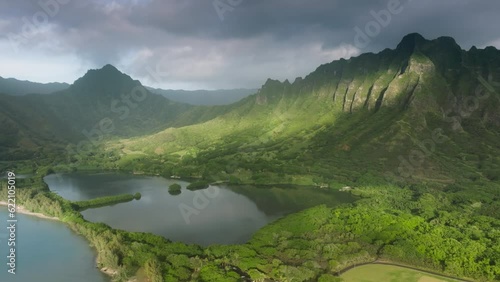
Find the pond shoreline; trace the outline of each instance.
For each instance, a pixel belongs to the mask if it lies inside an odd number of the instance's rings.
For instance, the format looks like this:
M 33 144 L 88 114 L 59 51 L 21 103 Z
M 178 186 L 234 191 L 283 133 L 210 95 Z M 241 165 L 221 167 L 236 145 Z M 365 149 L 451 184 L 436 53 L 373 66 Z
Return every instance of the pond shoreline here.
M 56 217 L 52 217 L 41 213 L 38 213 L 32 212 L 28 210 L 24 207 L 20 205 L 16 205 L 16 213 L 18 213 L 33 216 L 39 218 L 51 220 L 61 221 L 60 218 Z M 0 201 L 0 206 L 8 206 L 8 203 L 4 201 Z
M 38 218 L 43 219 L 58 221 L 64 223 L 61 219 L 57 217 L 53 217 L 46 215 L 42 213 L 38 213 L 32 212 L 28 210 L 24 207 L 20 205 L 16 205 L 16 213 L 18 213 Z M 101 268 L 97 267 L 101 272 L 105 274 L 112 279 L 118 272 L 117 270 L 109 268 L 110 267 L 103 267 Z M 98 250 L 94 248 L 93 248 L 96 253 L 95 256 L 95 264 L 97 265 Z M 4 201 L 0 201 L 0 206 L 8 206 L 8 203 Z M 137 280 L 133 277 L 131 279 L 126 282 L 133 282 Z M 87 239 L 85 240 L 90 243 Z

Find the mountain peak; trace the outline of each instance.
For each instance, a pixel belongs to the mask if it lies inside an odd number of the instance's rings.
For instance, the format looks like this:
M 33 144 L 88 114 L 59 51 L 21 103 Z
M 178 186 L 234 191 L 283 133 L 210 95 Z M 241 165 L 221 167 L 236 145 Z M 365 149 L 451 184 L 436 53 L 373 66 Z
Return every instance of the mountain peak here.
M 461 55 L 462 49 L 458 44 L 454 38 L 447 36 L 443 36 L 436 39 L 431 41 L 431 42 L 434 46 L 433 48 L 437 51 L 444 56 L 451 56 L 451 55 L 455 56 L 456 61 L 457 60 L 461 60 Z
M 111 64 L 107 64 L 99 69 L 89 69 L 85 75 L 74 82 L 71 88 L 80 92 L 97 93 L 102 93 L 116 95 L 120 92 L 129 92 L 136 86 L 140 84 L 140 82 L 134 80 L 129 76 L 123 73 Z
M 397 48 L 399 50 L 410 51 L 411 53 L 414 49 L 427 41 L 421 34 L 417 33 L 411 33 L 407 35 L 406 35 L 398 45 Z
M 119 71 L 118 72 L 120 71 L 114 66 L 110 64 L 107 64 L 105 65 L 100 69 L 103 70 Z
M 97 69 L 91 69 L 87 71 L 86 75 L 94 73 L 101 75 L 114 76 L 121 76 L 126 75 L 123 73 L 114 66 L 110 64 L 107 64 L 102 67 L 103 68 Z
M 437 37 L 436 41 L 441 44 L 456 46 L 459 46 L 455 39 L 453 37 L 447 36 L 442 36 L 438 38 Z
M 110 64 L 105 64 L 102 68 L 98 69 L 89 69 L 84 76 L 77 80 L 78 81 L 83 78 L 87 78 L 97 76 L 108 76 L 108 77 L 112 76 L 117 77 L 128 76 L 123 73 L 117 69 L 117 68 Z

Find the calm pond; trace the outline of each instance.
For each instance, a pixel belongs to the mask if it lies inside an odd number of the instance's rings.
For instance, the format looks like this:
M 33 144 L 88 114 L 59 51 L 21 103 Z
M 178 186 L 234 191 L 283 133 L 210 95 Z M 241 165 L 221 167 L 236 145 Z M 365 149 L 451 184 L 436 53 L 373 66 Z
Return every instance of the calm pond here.
M 25 282 L 29 281 L 46 282 L 65 282 L 69 281 L 80 282 L 101 282 L 110 281 L 108 277 L 99 271 L 95 266 L 95 253 L 84 238 L 71 231 L 65 224 L 56 221 L 38 218 L 17 213 L 16 244 L 16 275 L 8 273 L 7 259 L 9 248 L 6 241 L 8 212 L 6 207 L 0 205 L 0 218 L 4 225 L 0 233 L 0 254 L 1 258 L 0 281 Z
M 353 202 L 354 198 L 347 193 L 307 187 L 280 188 L 276 187 L 259 188 L 252 186 L 212 186 L 206 190 L 190 191 L 185 188 L 189 183 L 184 181 L 147 176 L 113 173 L 73 173 L 69 174 L 53 174 L 45 177 L 45 181 L 51 190 L 69 200 L 85 200 L 112 195 L 142 193 L 142 199 L 105 207 L 84 210 L 82 214 L 88 221 L 105 223 L 116 229 L 153 233 L 174 241 L 199 244 L 205 246 L 212 244 L 232 244 L 243 243 L 249 240 L 254 232 L 271 222 L 285 215 L 321 204 L 332 206 Z M 169 195 L 168 186 L 176 182 L 182 186 L 182 193 L 178 195 Z

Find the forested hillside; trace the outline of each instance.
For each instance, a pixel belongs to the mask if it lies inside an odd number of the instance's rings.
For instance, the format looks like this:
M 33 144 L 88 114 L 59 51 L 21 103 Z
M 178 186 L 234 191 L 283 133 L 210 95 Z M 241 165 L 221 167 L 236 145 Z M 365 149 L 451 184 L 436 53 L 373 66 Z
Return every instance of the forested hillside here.
M 43 150 L 49 155 L 54 155 L 56 151 L 61 151 L 70 144 L 77 146 L 80 142 L 91 143 L 94 147 L 103 140 L 122 137 L 140 136 L 153 133 L 167 128 L 188 125 L 208 120 L 227 110 L 225 106 L 214 107 L 196 106 L 170 101 L 164 97 L 150 92 L 137 81 L 122 73 L 109 64 L 98 70 L 90 70 L 67 89 L 45 95 L 38 95 L 34 94 L 17 97 L 0 94 L 0 101 L 2 105 L 0 112 L 0 130 L 4 133 L 0 142 L 0 153 L 5 159 L 20 160 L 31 158 Z
M 271 181 L 288 183 L 292 180 L 282 175 L 302 175 L 291 182 L 312 184 L 342 179 L 353 181 L 369 180 L 372 175 L 385 175 L 404 182 L 425 181 L 449 184 L 457 181 L 496 180 L 499 161 L 498 141 L 500 125 L 500 100 L 496 81 L 500 80 L 500 52 L 494 48 L 461 50 L 453 39 L 444 37 L 429 42 L 416 33 L 405 37 L 396 49 L 325 64 L 303 79 L 297 78 L 293 83 L 268 80 L 257 93 L 233 105 L 229 112 L 205 123 L 175 129 L 171 128 L 149 136 L 108 143 L 108 149 L 122 155 L 120 166 L 136 167 L 147 170 L 152 168 L 159 173 L 193 176 L 219 176 L 226 179 L 231 175 L 247 182 Z M 130 151 L 144 153 L 149 156 L 146 163 L 143 156 L 129 155 Z M 176 163 L 180 160 L 181 166 L 168 166 L 169 161 Z

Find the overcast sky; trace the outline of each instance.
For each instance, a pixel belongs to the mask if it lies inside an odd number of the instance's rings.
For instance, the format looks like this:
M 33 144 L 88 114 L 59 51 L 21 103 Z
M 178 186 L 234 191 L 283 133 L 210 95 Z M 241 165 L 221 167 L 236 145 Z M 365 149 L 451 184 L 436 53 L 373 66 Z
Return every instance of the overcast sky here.
M 500 49 L 500 0 L 362 0 L 358 1 L 338 0 L 132 0 L 0 0 L 0 76 L 43 82 L 55 81 L 71 83 L 91 68 L 99 68 L 109 63 L 147 85 L 164 88 L 189 89 L 258 88 L 269 78 L 284 80 L 306 75 L 322 64 L 341 58 L 347 58 L 366 52 L 377 52 L 385 48 L 394 48 L 404 35 L 417 31 L 430 40 L 444 35 L 454 37 L 465 50 L 474 45 L 483 48 L 491 45 Z

